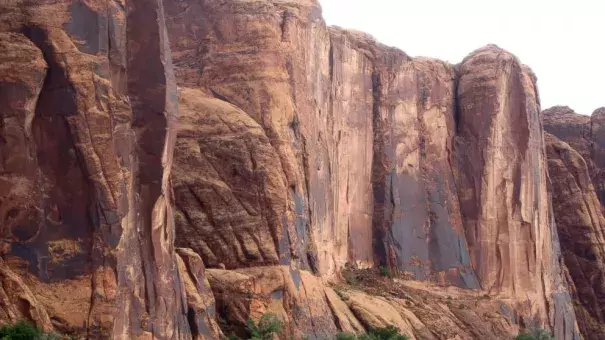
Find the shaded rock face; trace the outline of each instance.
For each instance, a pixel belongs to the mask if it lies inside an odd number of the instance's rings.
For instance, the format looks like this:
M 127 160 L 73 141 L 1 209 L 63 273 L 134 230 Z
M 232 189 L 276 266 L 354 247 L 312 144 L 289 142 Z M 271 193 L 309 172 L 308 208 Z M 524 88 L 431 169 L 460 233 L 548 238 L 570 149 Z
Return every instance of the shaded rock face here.
M 25 318 L 46 329 L 98 338 L 133 339 L 215 339 L 231 327 L 238 333 L 248 317 L 257 318 L 265 312 L 274 312 L 284 320 L 284 336 L 330 337 L 340 330 L 358 332 L 391 323 L 417 339 L 505 339 L 518 330 L 518 325 L 551 327 L 559 339 L 577 339 L 575 319 L 559 262 L 560 256 L 550 202 L 535 78 L 513 55 L 492 45 L 475 51 L 458 66 L 427 58 L 413 58 L 362 33 L 326 27 L 317 1 L 247 0 L 221 1 L 92 0 L 43 2 L 19 1 L 0 4 L 0 211 L 2 250 L 0 266 L 0 322 Z M 344 268 L 365 268 L 385 265 L 394 274 L 473 290 L 457 308 L 444 307 L 439 299 L 425 309 L 410 305 L 401 291 L 352 288 L 340 293 L 332 289 Z M 498 303 L 475 302 L 482 294 L 491 294 Z
M 545 127 L 569 141 L 569 143 L 564 142 L 550 134 L 546 134 L 548 161 L 553 190 L 553 207 L 565 263 L 568 269 L 576 313 L 582 333 L 586 339 L 602 339 L 605 331 L 602 326 L 604 316 L 602 307 L 604 291 L 605 260 L 603 254 L 604 235 L 605 231 L 604 226 L 605 220 L 602 213 L 602 205 L 599 200 L 590 177 L 599 171 L 592 158 L 594 154 L 587 148 L 596 145 L 589 142 L 591 136 L 578 133 L 590 127 L 590 117 L 577 115 L 569 110 L 560 108 L 553 108 L 544 112 Z
M 567 143 L 582 156 L 587 165 L 591 181 L 596 191 L 597 196 L 601 202 L 601 206 L 605 206 L 605 185 L 603 180 L 605 179 L 605 138 L 603 134 L 605 127 L 605 108 L 596 109 L 591 116 L 582 115 L 574 112 L 571 108 L 562 106 L 556 106 L 543 111 L 543 117 L 544 130 L 549 133 Z
M 169 176 L 176 137 L 175 122 L 178 116 L 177 94 L 161 1 L 132 0 L 127 2 L 107 1 L 4 2 L 0 7 L 0 123 L 0 215 L 2 238 L 2 262 L 0 266 L 3 285 L 0 317 L 5 322 L 25 318 L 48 330 L 85 335 L 90 338 L 136 339 L 142 338 L 191 339 L 192 333 L 187 318 L 187 296 L 177 266 L 177 258 L 173 248 L 174 224 Z

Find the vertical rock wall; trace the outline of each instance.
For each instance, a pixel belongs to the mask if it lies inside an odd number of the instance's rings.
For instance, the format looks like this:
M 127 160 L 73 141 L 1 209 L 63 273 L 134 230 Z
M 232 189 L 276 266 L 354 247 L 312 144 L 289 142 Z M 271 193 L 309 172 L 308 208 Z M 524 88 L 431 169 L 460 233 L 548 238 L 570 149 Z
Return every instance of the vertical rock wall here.
M 599 189 L 602 155 L 598 140 L 599 118 L 598 109 L 592 117 L 577 114 L 567 107 L 554 107 L 544 111 L 544 128 L 549 132 L 546 136 L 550 177 L 553 181 L 553 207 L 565 263 L 569 272 L 569 279 L 573 294 L 574 304 L 580 328 L 586 339 L 599 339 L 603 337 L 604 331 L 601 325 L 603 318 L 602 304 L 604 288 L 603 236 L 605 232 L 602 205 L 599 199 Z
M 458 162 L 459 194 L 460 204 L 472 260 L 483 289 L 516 299 L 526 315 L 536 316 L 544 322 L 548 320 L 558 336 L 563 338 L 574 337 L 574 314 L 570 304 L 570 297 L 562 278 L 559 247 L 547 186 L 548 180 L 537 90 L 535 86 L 535 76 L 512 55 L 494 46 L 488 46 L 473 53 L 460 64 L 458 89 L 459 121 L 456 143 L 456 158 Z
M 48 330 L 86 335 L 91 338 L 135 339 L 140 338 L 191 339 L 185 290 L 178 271 L 174 246 L 174 228 L 170 179 L 173 149 L 176 138 L 174 123 L 178 115 L 176 87 L 161 1 L 134 0 L 125 2 L 109 1 L 4 2 L 0 7 L 0 60 L 0 105 L 2 109 L 0 155 L 0 219 L 2 227 L 2 278 L 4 285 L 1 317 L 4 322 L 25 318 Z
M 343 268 L 383 266 L 416 279 L 486 290 L 514 307 L 521 323 L 550 326 L 560 339 L 576 339 L 574 316 L 560 266 L 560 252 L 551 208 L 535 78 L 514 56 L 492 45 L 476 51 L 457 66 L 426 58 L 413 58 L 362 33 L 325 26 L 317 1 L 220 0 L 94 1 L 18 2 L 0 5 L 0 105 L 2 112 L 0 155 L 0 215 L 2 238 L 2 278 L 30 307 L 18 310 L 9 296 L 3 300 L 1 318 L 10 321 L 25 317 L 46 328 L 104 338 L 208 339 L 220 335 L 201 261 L 210 267 L 237 270 L 244 286 L 267 273 L 252 267 L 271 266 L 285 288 L 258 286 L 264 301 L 287 315 L 290 328 L 296 328 L 294 314 L 301 316 L 300 327 L 319 336 L 335 333 L 339 323 L 332 318 L 322 319 L 338 302 L 317 278 L 308 278 L 309 287 L 299 284 L 302 269 L 336 282 Z M 340 312 L 354 330 L 360 328 L 347 306 Z M 312 298 L 307 290 L 325 292 L 320 298 Z M 599 131 L 598 113 L 590 131 Z M 174 243 L 191 250 L 175 252 Z M 235 290 L 244 295 L 251 292 L 239 286 Z

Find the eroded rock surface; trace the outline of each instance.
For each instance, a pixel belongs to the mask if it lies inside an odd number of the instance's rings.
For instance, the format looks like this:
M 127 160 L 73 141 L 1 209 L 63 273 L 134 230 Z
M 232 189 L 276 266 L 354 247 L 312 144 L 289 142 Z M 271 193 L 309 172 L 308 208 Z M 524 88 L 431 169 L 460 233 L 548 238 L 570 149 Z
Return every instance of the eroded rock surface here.
M 583 115 L 574 112 L 571 108 L 563 106 L 556 106 L 543 111 L 543 117 L 544 130 L 549 133 L 567 143 L 582 156 L 587 165 L 591 181 L 596 191 L 597 196 L 601 203 L 601 207 L 605 205 L 605 160 L 605 138 L 603 133 L 605 128 L 605 108 L 601 108 L 594 111 L 591 116 Z
M 549 320 L 557 336 L 562 338 L 575 337 L 574 314 L 560 264 L 560 252 L 547 187 L 547 167 L 541 125 L 540 112 L 534 75 L 511 54 L 494 46 L 488 46 L 476 51 L 465 59 L 459 67 L 458 97 L 459 113 L 458 134 L 456 140 L 456 155 L 459 183 L 458 187 L 461 210 L 473 264 L 483 289 L 517 299 L 521 310 L 525 309 L 526 316 L 536 315 L 543 320 Z
M 273 313 L 284 320 L 284 329 L 280 335 L 286 340 L 291 335 L 319 339 L 333 338 L 339 330 L 356 333 L 368 328 L 394 326 L 412 339 L 509 339 L 519 328 L 515 325 L 516 317 L 506 302 L 489 297 L 479 290 L 475 291 L 444 287 L 378 277 L 376 272 L 359 271 L 348 277 L 355 279 L 349 284 L 340 284 L 332 288 L 321 283 L 317 277 L 305 271 L 298 271 L 286 266 L 271 266 L 233 270 L 208 269 L 207 274 L 216 298 L 219 313 L 230 318 L 226 334 L 238 334 L 248 318 L 257 319 L 265 313 Z
M 197 99 L 197 116 L 217 109 L 215 103 L 224 102 L 222 112 L 232 111 L 222 123 L 213 118 L 193 122 L 183 134 L 183 145 L 177 149 L 177 161 L 189 175 L 178 185 L 177 204 L 183 212 L 176 225 L 183 232 L 177 242 L 198 251 L 211 266 L 222 263 L 228 268 L 266 264 L 291 263 L 332 279 L 347 263 L 362 267 L 381 264 L 412 273 L 419 279 L 430 278 L 472 288 L 480 286 L 471 265 L 463 232 L 452 169 L 448 161 L 454 132 L 455 75 L 453 66 L 437 60 L 410 58 L 403 52 L 380 44 L 366 34 L 325 27 L 316 2 L 235 1 L 229 5 L 215 1 L 201 1 L 195 4 L 172 3 L 168 6 L 170 35 L 174 38 L 173 51 L 179 82 L 183 87 L 196 88 L 213 97 L 215 101 Z M 208 172 L 193 175 L 188 161 L 193 156 L 214 167 L 209 173 L 228 167 L 228 171 L 203 181 L 192 176 L 208 176 Z M 234 132 L 210 138 L 201 134 L 202 129 L 223 125 Z M 233 119 L 248 121 L 247 126 L 234 125 Z M 192 90 L 182 90 L 182 100 L 194 102 L 185 98 Z M 242 230 L 237 237 L 231 236 L 231 230 Z M 252 229 L 256 230 L 256 238 L 248 235 Z M 231 133 L 246 137 L 235 140 Z M 196 203 L 195 196 L 207 199 Z M 225 254 L 219 261 L 216 254 Z
M 534 76 L 513 55 L 493 45 L 476 51 L 457 66 L 427 58 L 413 58 L 362 33 L 325 26 L 317 1 L 270 0 L 200 1 L 111 0 L 60 1 L 48 2 L 17 1 L 0 4 L 0 214 L 2 247 L 0 321 L 26 318 L 47 329 L 94 338 L 137 339 L 214 339 L 231 330 L 240 332 L 246 320 L 272 311 L 284 319 L 284 336 L 330 337 L 340 330 L 355 332 L 392 323 L 416 339 L 508 339 L 520 326 L 552 327 L 558 339 L 577 339 L 575 319 L 559 262 L 560 254 L 547 187 L 548 181 Z M 382 291 L 353 286 L 335 290 L 344 270 L 382 266 L 394 276 L 434 282 L 431 293 L 382 285 Z M 438 294 L 448 284 L 471 290 L 457 306 L 449 306 Z M 424 296 L 429 304 L 405 297 L 405 291 Z M 594 114 L 591 131 L 600 129 L 600 114 Z M 594 146 L 590 151 L 596 170 L 600 165 Z M 494 302 L 476 300 L 489 293 Z
M 186 295 L 181 284 L 173 245 L 174 233 L 171 190 L 169 178 L 176 133 L 174 122 L 178 115 L 176 90 L 161 1 L 131 0 L 126 2 L 106 1 L 58 1 L 47 3 L 25 1 L 3 2 L 0 7 L 0 109 L 2 113 L 0 147 L 0 220 L 2 224 L 3 321 L 25 318 L 46 329 L 93 338 L 133 339 L 190 339 L 192 334 L 187 319 Z
M 242 268 L 261 265 L 288 264 L 334 281 L 345 266 L 363 267 L 383 265 L 418 279 L 449 283 L 468 288 L 479 288 L 514 300 L 524 322 L 554 327 L 561 338 L 576 338 L 574 315 L 560 265 L 560 257 L 547 188 L 548 180 L 534 75 L 511 54 L 493 45 L 475 52 L 457 67 L 437 60 L 410 57 L 401 51 L 382 45 L 364 33 L 325 27 L 316 2 L 268 1 L 237 1 L 229 3 L 208 0 L 190 4 L 174 2 L 167 6 L 169 35 L 174 38 L 173 54 L 181 90 L 181 101 L 191 114 L 183 128 L 176 155 L 178 168 L 183 166 L 176 202 L 183 214 L 177 221 L 180 245 L 196 250 L 211 267 Z M 207 170 L 195 173 L 188 159 Z
M 586 339 L 601 339 L 605 335 L 603 327 L 604 312 L 602 307 L 605 296 L 605 256 L 603 252 L 605 241 L 605 220 L 602 214 L 601 206 L 592 183 L 586 163 L 581 155 L 568 144 L 547 133 L 546 136 L 549 172 L 552 181 L 553 193 L 553 205 L 563 256 L 572 281 L 574 304 L 579 325 Z
M 205 273 L 204 263 L 199 255 L 190 249 L 184 248 L 177 248 L 177 261 L 179 274 L 184 285 L 187 298 L 187 316 L 192 335 L 192 340 L 208 340 L 221 338 L 223 334 L 216 320 L 216 305 L 214 296 L 210 288 L 210 285 Z

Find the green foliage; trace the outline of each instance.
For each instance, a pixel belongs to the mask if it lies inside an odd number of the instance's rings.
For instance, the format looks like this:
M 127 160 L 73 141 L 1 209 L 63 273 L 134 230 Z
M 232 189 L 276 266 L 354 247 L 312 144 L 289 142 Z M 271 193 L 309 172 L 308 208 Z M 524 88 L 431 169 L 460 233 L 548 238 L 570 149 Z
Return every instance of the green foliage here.
M 280 332 L 282 328 L 282 324 L 280 320 L 273 314 L 268 313 L 263 315 L 257 324 L 250 318 L 247 323 L 247 328 L 250 333 L 250 340 L 273 340 L 273 335 Z
M 555 339 L 548 330 L 547 330 L 539 328 L 533 330 L 529 333 L 523 333 L 518 335 L 513 339 L 516 340 L 553 340 Z
M 353 334 L 349 333 L 339 333 L 336 338 L 336 340 L 356 340 L 357 338 L 357 336 Z
M 43 333 L 32 324 L 24 321 L 20 321 L 16 323 L 9 325 L 5 325 L 0 328 L 0 339 L 5 340 L 38 340 Z
M 390 278 L 390 271 L 388 267 L 384 266 L 380 266 L 379 269 L 380 276 L 384 276 L 382 277 L 389 276 Z
M 58 340 L 62 338 L 58 335 L 44 332 L 31 323 L 24 321 L 20 321 L 13 324 L 5 325 L 0 328 L 0 340 Z
M 336 340 L 408 340 L 408 337 L 400 334 L 397 328 L 393 326 L 388 326 L 383 328 L 376 328 L 370 329 L 368 333 L 359 335 L 355 335 L 348 333 L 341 333 L 337 335 Z

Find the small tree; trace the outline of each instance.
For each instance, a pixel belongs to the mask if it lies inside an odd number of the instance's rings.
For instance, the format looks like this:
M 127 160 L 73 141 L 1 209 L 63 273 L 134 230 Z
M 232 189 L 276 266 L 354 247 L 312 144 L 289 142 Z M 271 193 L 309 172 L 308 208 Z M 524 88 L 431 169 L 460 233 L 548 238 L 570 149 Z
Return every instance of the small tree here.
M 273 340 L 273 335 L 280 332 L 282 328 L 282 324 L 280 320 L 273 314 L 268 313 L 263 315 L 257 324 L 250 318 L 247 323 L 247 328 L 250 333 L 250 340 Z

